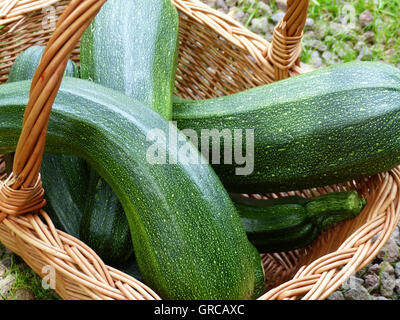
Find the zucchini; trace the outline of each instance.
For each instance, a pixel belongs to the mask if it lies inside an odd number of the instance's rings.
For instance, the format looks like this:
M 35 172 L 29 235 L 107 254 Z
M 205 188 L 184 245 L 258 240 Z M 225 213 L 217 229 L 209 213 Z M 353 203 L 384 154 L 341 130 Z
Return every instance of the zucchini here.
M 308 214 L 311 218 L 313 224 L 320 230 L 328 228 L 337 223 L 356 216 L 361 210 L 366 203 L 365 199 L 359 197 L 357 191 L 354 190 L 349 192 L 340 192 L 324 194 L 310 200 L 305 206 Z
M 210 154 L 210 162 L 228 191 L 236 193 L 261 193 L 299 190 L 349 181 L 389 170 L 400 164 L 400 126 L 398 125 L 400 108 L 400 70 L 385 64 L 373 62 L 352 62 L 329 67 L 224 97 L 195 101 L 184 101 L 177 99 L 174 104 L 174 118 L 180 131 L 192 129 L 191 140 L 202 137 L 206 143 L 201 144 L 203 154 L 208 159 L 206 152 Z M 207 143 L 207 137 L 201 134 L 206 129 L 221 133 L 227 128 L 228 143 L 221 141 L 221 154 L 217 153 L 216 162 L 211 158 L 212 150 L 216 143 Z M 236 159 L 230 162 L 224 159 L 234 153 Z M 243 149 L 230 148 L 236 144 Z M 243 154 L 244 159 L 242 164 L 239 157 Z
M 114 266 L 118 266 L 124 263 L 132 256 L 133 252 L 132 244 L 128 222 L 121 204 L 111 188 L 97 172 L 92 169 L 90 175 L 87 200 L 80 227 L 80 239 L 88 245 L 108 264 Z
M 352 218 L 358 215 L 365 204 L 365 200 L 358 195 L 357 191 L 353 190 L 346 192 L 335 192 L 308 199 L 301 197 L 293 196 L 289 196 L 276 199 L 268 199 L 264 200 L 244 197 L 237 194 L 232 194 L 231 197 L 240 215 L 249 240 L 260 252 L 264 253 L 283 252 L 303 248 L 311 245 L 318 235 L 324 230 L 339 222 Z
M 79 239 L 79 233 L 84 207 L 86 201 L 89 175 L 89 169 L 85 161 L 80 158 L 75 156 L 44 153 L 41 170 L 41 176 L 46 199 L 47 203 L 44 209 L 48 214 L 57 228 Z M 75 181 L 71 181 L 71 178 L 75 178 Z
M 39 46 L 35 45 L 28 48 L 18 55 L 11 68 L 9 73 L 8 82 L 13 82 L 33 79 L 34 74 L 39 64 L 45 48 L 44 46 Z M 67 64 L 65 72 L 65 76 L 79 77 L 79 70 L 77 66 L 73 61 L 69 60 Z
M 90 26 L 83 35 L 81 43 L 81 62 L 82 78 L 91 80 L 96 83 L 119 91 L 140 101 L 147 106 L 158 112 L 168 120 L 172 119 L 172 95 L 177 64 L 178 42 L 178 12 L 169 0 L 148 0 L 144 2 L 140 0 L 109 0 L 104 5 Z M 128 223 L 120 205 L 117 197 L 102 177 L 93 172 L 94 178 L 92 184 L 97 185 L 89 191 L 88 200 L 89 204 L 85 211 L 80 232 L 81 238 L 96 251 L 103 260 L 113 265 L 118 265 L 126 260 L 132 252 Z
M 63 155 L 44 154 L 42 162 L 41 170 L 43 186 L 46 194 L 47 205 L 44 209 L 48 213 L 54 224 L 57 228 L 75 237 L 79 237 L 79 232 L 81 220 L 86 201 L 86 194 L 88 186 L 88 168 L 85 161 L 75 156 Z M 39 64 L 45 48 L 44 46 L 31 46 L 19 55 L 11 68 L 8 81 L 10 83 L 25 80 L 31 80 Z M 66 67 L 65 76 L 75 77 L 79 77 L 79 71 L 75 63 L 69 60 Z M 13 154 L 7 154 L 6 159 L 9 174 L 12 170 Z
M 120 91 L 138 100 L 156 111 L 168 120 L 172 120 L 172 100 L 179 48 L 178 38 L 179 20 L 177 10 L 170 0 L 108 0 L 103 6 L 91 25 L 85 32 L 82 38 L 80 55 L 81 63 L 81 74 L 83 79 L 89 79 L 104 86 Z
M 208 164 L 192 164 L 181 157 L 173 164 L 150 164 L 147 152 L 153 147 L 155 138 L 148 140 L 150 133 L 154 134 L 154 128 L 165 134 L 165 146 L 160 136 L 158 152 L 166 154 L 168 159 L 174 158 L 176 149 L 185 146 L 189 154 L 200 156 L 198 150 L 186 141 L 186 137 L 160 115 L 139 102 L 118 92 L 84 80 L 72 78 L 64 78 L 53 106 L 48 128 L 45 152 L 57 154 L 70 154 L 83 158 L 106 180 L 118 197 L 123 207 L 129 223 L 135 256 L 144 281 L 164 299 L 242 300 L 251 298 L 254 290 L 254 258 L 243 225 L 236 209 L 215 173 Z M 29 96 L 29 81 L 0 85 L 0 153 L 14 152 L 20 135 L 23 115 Z M 167 143 L 172 137 L 177 139 L 177 145 Z
M 128 223 L 118 199 L 111 189 L 93 169 L 89 168 L 87 164 L 83 159 L 69 155 L 60 155 L 44 154 L 41 170 L 43 184 L 46 194 L 47 204 L 44 209 L 48 213 L 56 227 L 83 241 L 93 249 L 108 265 L 117 266 L 128 259 L 133 252 Z M 39 64 L 45 48 L 41 46 L 34 46 L 21 53 L 12 67 L 10 81 L 28 80 L 32 78 L 36 69 Z M 66 75 L 71 76 L 79 75 L 75 64 L 69 60 L 66 70 Z M 96 187 L 100 183 L 105 190 L 101 190 Z M 92 180 L 89 182 L 89 175 Z M 100 210 L 108 210 L 103 212 Z

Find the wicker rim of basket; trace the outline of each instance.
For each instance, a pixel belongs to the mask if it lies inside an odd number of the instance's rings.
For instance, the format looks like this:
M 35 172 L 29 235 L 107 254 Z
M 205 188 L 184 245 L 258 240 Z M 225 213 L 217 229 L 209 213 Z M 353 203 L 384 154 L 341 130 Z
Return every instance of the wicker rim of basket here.
M 158 295 L 145 285 L 131 277 L 105 265 L 97 255 L 82 242 L 56 229 L 45 212 L 36 207 L 43 203 L 38 200 L 30 207 L 14 205 L 31 192 L 36 195 L 42 194 L 39 171 L 44 148 L 47 125 L 51 108 L 58 91 L 68 58 L 82 34 L 99 11 L 105 0 L 72 0 L 59 19 L 54 33 L 48 43 L 41 62 L 32 81 L 31 93 L 24 117 L 23 128 L 16 152 L 12 175 L 0 189 L 0 219 L 4 220 L 0 227 L 0 239 L 6 246 L 19 255 L 41 276 L 43 265 L 51 265 L 58 271 L 57 292 L 66 299 L 159 299 Z M 260 299 L 323 299 L 336 289 L 346 277 L 368 263 L 383 245 L 399 219 L 399 169 L 394 169 L 389 172 L 372 177 L 356 186 L 367 196 L 367 206 L 360 215 L 359 221 L 345 226 L 348 230 L 353 230 L 352 235 L 339 243 L 337 250 L 306 262 L 292 279 L 266 292 Z M 196 0 L 172 0 L 178 10 L 210 28 L 235 46 L 244 45 L 245 49 L 272 81 L 302 72 L 299 66 L 299 43 L 304 25 L 308 4 L 307 0 L 289 0 L 286 16 L 278 25 L 271 44 L 246 30 L 229 17 L 209 8 Z M 329 192 L 333 188 L 328 187 L 318 189 L 322 192 Z M 322 238 L 316 246 L 329 243 Z

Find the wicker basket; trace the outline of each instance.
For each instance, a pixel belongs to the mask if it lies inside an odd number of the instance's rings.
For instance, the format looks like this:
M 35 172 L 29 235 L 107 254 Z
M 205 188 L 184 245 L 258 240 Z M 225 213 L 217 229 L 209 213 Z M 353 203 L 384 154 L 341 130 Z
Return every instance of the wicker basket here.
M 26 263 L 41 276 L 45 276 L 43 267 L 50 265 L 56 269 L 56 291 L 64 299 L 160 299 L 157 293 L 135 279 L 115 269 L 105 265 L 93 250 L 80 241 L 56 229 L 45 212 L 41 209 L 43 193 L 39 173 L 49 112 L 60 84 L 67 59 L 72 55 L 75 61 L 79 61 L 79 38 L 106 0 L 1 0 L 0 5 L 0 25 L 6 26 L 0 30 L 0 82 L 5 83 L 10 67 L 18 54 L 31 45 L 47 43 L 47 48 L 32 84 L 32 89 L 18 146 L 12 175 L 0 188 L 0 240 L 4 245 L 23 258 Z M 176 81 L 176 94 L 189 99 L 201 99 L 229 94 L 282 79 L 302 72 L 299 58 L 301 50 L 300 42 L 307 14 L 308 0 L 289 0 L 285 17 L 277 26 L 271 43 L 252 33 L 228 16 L 212 9 L 197 0 L 172 0 L 180 14 L 180 58 Z M 400 172 L 397 167 L 389 172 L 360 180 L 327 187 L 310 189 L 313 195 L 329 192 L 356 189 L 367 198 L 367 205 L 359 216 L 332 228 L 322 234 L 312 247 L 291 252 L 262 255 L 267 278 L 265 294 L 259 300 L 288 299 L 325 299 L 351 275 L 365 266 L 374 258 L 390 236 L 399 220 L 400 206 Z M 58 23 L 56 29 L 42 30 L 48 6 Z M 266 195 L 270 197 L 277 197 L 295 194 L 309 196 L 309 189 L 295 192 Z M 30 122 L 26 116 L 34 111 L 41 110 L 41 119 Z M 29 196 L 31 206 L 21 205 L 15 210 L 9 210 L 9 204 L 23 204 Z M 0 178 L 5 178 L 3 160 L 0 155 Z M 46 68 L 48 77 L 39 77 Z M 45 99 L 37 99 L 39 93 L 45 95 Z M 59 50 L 61 42 L 64 50 Z

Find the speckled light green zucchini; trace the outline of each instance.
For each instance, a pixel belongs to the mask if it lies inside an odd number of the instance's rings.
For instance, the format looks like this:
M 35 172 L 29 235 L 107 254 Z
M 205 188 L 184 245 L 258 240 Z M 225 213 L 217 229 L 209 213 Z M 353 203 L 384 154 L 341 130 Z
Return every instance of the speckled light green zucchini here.
M 165 133 L 166 144 L 159 144 L 160 153 L 164 151 L 169 158 L 175 154 L 175 147 L 168 142 L 170 135 L 178 137 L 178 148 L 185 146 L 190 153 L 199 154 L 193 145 L 188 144 L 180 132 L 160 115 L 139 102 L 118 92 L 81 79 L 64 78 L 53 107 L 48 128 L 45 153 L 71 154 L 84 158 L 108 183 L 121 201 L 130 226 L 135 254 L 143 280 L 164 299 L 240 299 L 251 299 L 254 288 L 254 256 L 239 216 L 229 196 L 216 175 L 209 165 L 185 163 L 180 160 L 175 164 L 151 164 L 148 160 L 148 151 L 155 143 L 147 139 L 149 132 L 156 128 Z M 24 111 L 29 97 L 29 81 L 0 85 L 0 153 L 14 152 L 19 138 Z
M 385 171 L 400 164 L 400 70 L 385 64 L 370 62 L 355 62 L 334 66 L 242 92 L 225 97 L 199 101 L 187 101 L 177 100 L 174 104 L 174 118 L 177 122 L 179 129 L 194 129 L 199 136 L 202 129 L 249 129 L 254 131 L 254 170 L 248 175 L 237 175 L 236 169 L 244 166 L 236 163 L 214 164 L 213 167 L 229 191 L 235 192 L 252 193 L 286 191 L 344 182 Z M 221 141 L 221 159 L 224 159 L 224 141 Z M 245 144 L 247 136 L 243 130 L 243 144 Z
M 108 0 L 104 5 L 82 38 L 80 55 L 81 59 L 81 78 L 89 79 L 104 86 L 123 92 L 127 95 L 133 97 L 158 112 L 168 120 L 172 119 L 172 98 L 178 55 L 178 36 L 179 22 L 177 10 L 170 0 Z

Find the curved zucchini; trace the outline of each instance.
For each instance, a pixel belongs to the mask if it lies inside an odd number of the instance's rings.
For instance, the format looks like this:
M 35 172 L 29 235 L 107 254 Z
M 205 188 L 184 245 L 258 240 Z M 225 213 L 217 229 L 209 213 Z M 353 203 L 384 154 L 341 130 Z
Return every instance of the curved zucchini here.
M 120 93 L 81 79 L 64 78 L 53 107 L 47 134 L 46 152 L 76 155 L 85 159 L 109 184 L 120 200 L 128 220 L 135 254 L 144 281 L 164 299 L 251 299 L 254 289 L 254 259 L 246 234 L 236 209 L 215 173 L 208 164 L 197 164 L 185 163 L 180 157 L 175 164 L 150 164 L 148 154 L 157 139 L 158 152 L 165 153 L 169 160 L 175 155 L 176 149 L 169 139 L 174 137 L 178 139 L 177 148 L 185 147 L 193 155 L 200 155 L 178 130 L 158 114 L 135 100 Z M 0 153 L 14 152 L 21 130 L 22 119 L 29 95 L 29 81 L 0 85 Z M 156 127 L 159 139 L 153 135 Z M 150 132 L 153 139 L 148 140 Z
M 262 193 L 297 190 L 340 183 L 386 171 L 400 165 L 400 128 L 398 124 L 400 109 L 400 70 L 386 64 L 371 62 L 355 62 L 337 65 L 224 97 L 197 101 L 182 102 L 181 98 L 174 103 L 174 118 L 180 130 L 192 129 L 199 138 L 206 128 L 221 133 L 224 129 L 228 129 L 228 144 L 221 140 L 221 153 L 217 160 L 231 156 L 233 162 L 225 161 L 221 164 L 211 161 L 212 149 L 216 143 L 202 144 L 201 148 L 210 154 L 210 162 L 228 191 L 239 193 Z
M 339 192 L 331 193 L 308 199 L 303 197 L 291 196 L 274 199 L 268 199 L 264 200 L 244 197 L 233 193 L 231 197 L 240 215 L 249 240 L 261 253 L 285 252 L 306 247 L 312 244 L 321 231 L 335 224 L 357 216 L 361 211 L 366 201 L 358 195 L 357 191 L 353 190 L 346 192 Z

